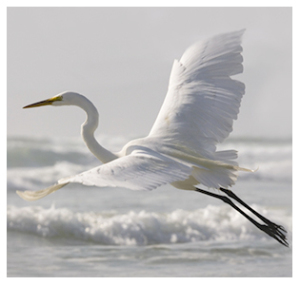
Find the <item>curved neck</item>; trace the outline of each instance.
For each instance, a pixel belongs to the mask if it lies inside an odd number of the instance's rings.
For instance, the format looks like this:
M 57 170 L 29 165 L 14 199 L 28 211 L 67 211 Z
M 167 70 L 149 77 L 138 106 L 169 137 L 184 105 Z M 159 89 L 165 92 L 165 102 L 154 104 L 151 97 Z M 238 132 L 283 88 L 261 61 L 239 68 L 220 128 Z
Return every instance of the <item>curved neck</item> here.
M 113 160 L 117 158 L 117 156 L 111 152 L 100 145 L 96 140 L 94 136 L 94 133 L 98 126 L 98 119 L 99 117 L 98 112 L 94 105 L 86 98 L 82 96 L 85 99 L 80 101 L 82 101 L 79 107 L 80 107 L 86 112 L 87 116 L 87 117 L 86 121 L 82 124 L 81 129 L 81 133 L 84 141 L 89 149 L 98 159 L 104 163 L 106 163 Z

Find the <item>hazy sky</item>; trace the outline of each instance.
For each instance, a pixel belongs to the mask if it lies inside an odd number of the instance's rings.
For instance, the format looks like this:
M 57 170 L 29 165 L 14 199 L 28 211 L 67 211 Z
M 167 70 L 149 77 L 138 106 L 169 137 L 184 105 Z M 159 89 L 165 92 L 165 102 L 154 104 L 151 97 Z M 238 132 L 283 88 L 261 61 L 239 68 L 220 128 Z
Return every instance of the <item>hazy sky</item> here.
M 247 28 L 243 39 L 244 73 L 236 77 L 246 83 L 246 93 L 243 99 L 238 120 L 234 125 L 233 136 L 276 137 L 290 137 L 292 133 L 292 8 L 9 8 L 8 13 L 8 64 L 7 127 L 8 135 L 47 136 L 63 137 L 80 135 L 80 125 L 85 119 L 85 113 L 77 107 L 45 107 L 22 110 L 23 105 L 46 99 L 66 90 L 76 91 L 88 97 L 98 109 L 100 116 L 99 129 L 96 134 L 123 135 L 147 135 L 155 119 L 166 94 L 170 71 L 174 58 L 180 58 L 185 49 L 196 41 L 220 33 Z

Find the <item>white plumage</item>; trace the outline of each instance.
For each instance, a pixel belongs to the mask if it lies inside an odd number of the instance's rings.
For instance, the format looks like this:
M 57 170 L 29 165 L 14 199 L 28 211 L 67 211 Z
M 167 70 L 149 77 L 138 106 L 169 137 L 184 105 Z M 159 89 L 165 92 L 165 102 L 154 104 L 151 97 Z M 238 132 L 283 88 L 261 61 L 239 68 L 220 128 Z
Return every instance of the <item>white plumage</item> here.
M 21 197 L 27 200 L 39 199 L 51 193 L 72 182 L 98 186 L 124 187 L 136 190 L 150 190 L 162 185 L 169 183 L 180 189 L 195 190 L 195 185 L 201 184 L 211 188 L 227 187 L 234 184 L 239 170 L 247 170 L 238 166 L 236 161 L 237 155 L 235 150 L 216 151 L 216 144 L 222 142 L 232 130 L 233 120 L 237 118 L 241 100 L 245 89 L 244 84 L 230 77 L 243 71 L 241 39 L 243 31 L 239 31 L 216 36 L 208 40 L 199 42 L 188 48 L 179 61 L 175 60 L 171 72 L 167 95 L 156 120 L 148 136 L 144 138 L 132 141 L 125 145 L 119 153 L 113 153 L 103 148 L 94 138 L 94 132 L 98 125 L 98 112 L 92 103 L 82 95 L 72 92 L 65 92 L 46 100 L 26 106 L 25 108 L 36 107 L 46 105 L 60 106 L 65 105 L 73 105 L 81 107 L 87 114 L 87 120 L 82 126 L 82 136 L 88 147 L 95 156 L 105 164 L 71 177 L 59 180 L 58 184 L 40 191 L 34 191 L 17 192 Z

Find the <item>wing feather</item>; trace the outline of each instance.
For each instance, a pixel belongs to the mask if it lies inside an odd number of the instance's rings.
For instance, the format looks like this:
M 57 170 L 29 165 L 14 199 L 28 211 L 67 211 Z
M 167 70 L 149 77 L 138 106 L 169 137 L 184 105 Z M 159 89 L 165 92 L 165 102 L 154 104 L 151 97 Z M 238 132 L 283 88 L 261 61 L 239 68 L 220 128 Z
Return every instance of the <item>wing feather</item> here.
M 122 187 L 134 190 L 152 190 L 162 185 L 185 179 L 191 174 L 192 168 L 172 159 L 155 152 L 148 152 L 140 150 L 134 150 L 131 154 L 94 168 L 69 178 L 60 180 L 59 183 L 76 182 L 86 185 L 104 187 Z
M 119 187 L 128 188 L 134 190 L 151 190 L 165 184 L 187 179 L 192 172 L 192 167 L 188 166 L 158 153 L 152 152 L 148 152 L 141 150 L 135 150 L 130 155 L 125 156 L 71 177 L 63 178 L 58 181 L 58 183 L 44 189 L 37 191 L 17 191 L 18 195 L 25 200 L 30 201 L 34 201 L 42 198 L 60 189 L 69 183 L 79 183 L 90 186 L 109 187 Z
M 215 152 L 216 148 L 216 144 L 222 142 L 229 134 L 232 130 L 233 120 L 237 119 L 237 115 L 239 111 L 241 99 L 245 91 L 244 83 L 231 79 L 230 76 L 243 72 L 242 63 L 243 59 L 241 55 L 242 50 L 241 43 L 241 38 L 244 31 L 239 31 L 213 37 L 210 40 L 197 43 L 189 48 L 183 55 L 180 61 L 175 60 L 171 72 L 168 91 L 164 102 L 157 118 L 150 132 L 149 136 L 166 139 L 191 150 L 198 153 L 202 151 Z

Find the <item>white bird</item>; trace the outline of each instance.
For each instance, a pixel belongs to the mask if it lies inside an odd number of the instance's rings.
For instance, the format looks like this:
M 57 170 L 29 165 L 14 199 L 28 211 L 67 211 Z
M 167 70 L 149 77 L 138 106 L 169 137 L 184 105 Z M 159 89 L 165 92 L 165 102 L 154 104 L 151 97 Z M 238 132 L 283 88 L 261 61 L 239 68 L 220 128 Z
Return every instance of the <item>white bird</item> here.
M 288 246 L 284 228 L 270 221 L 256 212 L 240 199 L 231 190 L 226 189 L 234 184 L 237 178 L 238 171 L 252 171 L 247 169 L 239 167 L 236 161 L 237 152 L 233 150 L 217 151 L 216 144 L 222 142 L 232 130 L 233 120 L 237 118 L 241 100 L 245 90 L 245 85 L 241 82 L 230 77 L 243 72 L 241 38 L 244 30 L 219 35 L 197 43 L 187 49 L 180 60 L 175 60 L 171 72 L 167 94 L 157 118 L 148 136 L 144 138 L 131 141 L 124 146 L 120 152 L 114 153 L 102 147 L 95 139 L 94 132 L 98 126 L 98 112 L 94 105 L 84 96 L 74 92 L 65 92 L 46 100 L 25 106 L 24 108 L 36 107 L 49 105 L 54 106 L 62 106 L 71 105 L 80 107 L 86 112 L 87 118 L 80 129 L 83 139 L 90 150 L 103 164 L 97 167 L 73 176 L 61 179 L 54 185 L 39 191 L 33 191 L 17 192 L 19 196 L 26 200 L 31 201 L 42 198 L 70 183 L 81 183 L 85 185 L 98 186 L 124 187 L 135 190 L 150 190 L 169 183 L 178 189 L 193 190 L 220 199 L 238 211 L 260 229 L 284 245 Z M 218 189 L 244 206 L 265 223 L 260 224 L 235 205 L 228 197 L 205 190 L 199 188 L 200 183 L 208 188 Z

